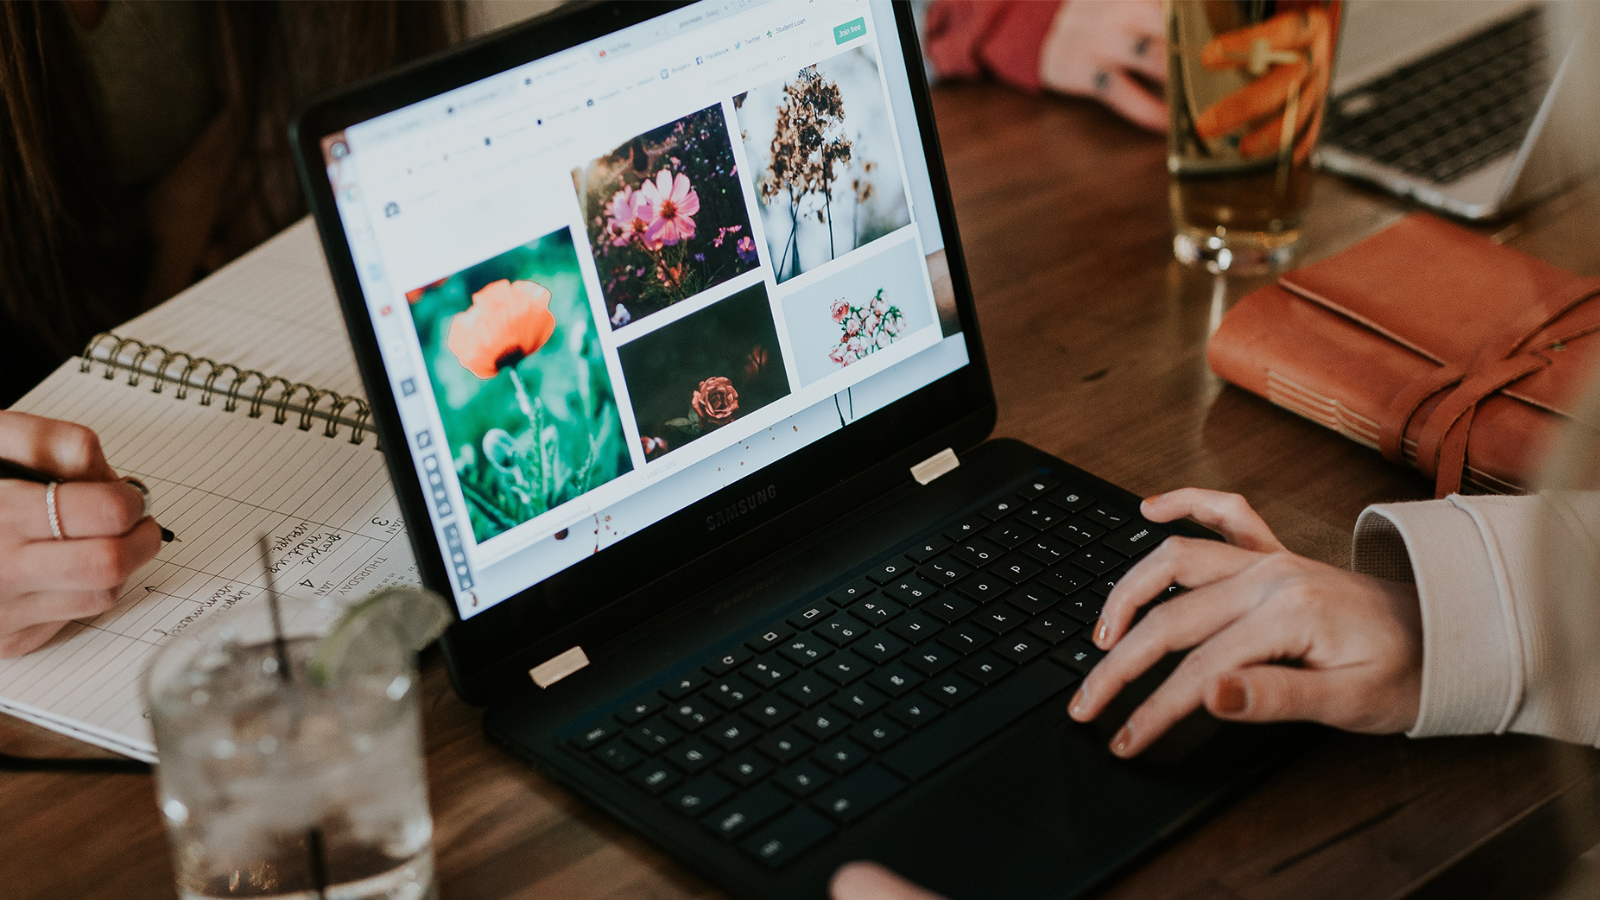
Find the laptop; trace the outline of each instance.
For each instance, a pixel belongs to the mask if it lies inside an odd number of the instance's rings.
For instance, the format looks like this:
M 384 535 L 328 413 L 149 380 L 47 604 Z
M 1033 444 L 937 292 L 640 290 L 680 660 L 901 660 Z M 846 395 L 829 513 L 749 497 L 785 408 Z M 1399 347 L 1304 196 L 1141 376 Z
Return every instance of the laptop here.
M 1318 163 L 1325 169 L 1364 180 L 1448 214 L 1470 220 L 1493 219 L 1553 193 L 1600 165 L 1593 97 L 1600 84 L 1600 33 L 1594 4 L 1564 0 L 1352 0 L 1345 6 L 1339 52 Z
M 989 440 L 996 409 L 909 7 L 885 2 L 695 2 L 576 5 L 316 102 L 298 116 L 291 135 L 424 583 L 454 601 L 458 619 L 440 642 L 455 690 L 484 707 L 487 736 L 738 898 L 818 898 L 841 862 L 874 858 L 951 897 L 1072 897 L 1098 884 L 1282 759 L 1293 743 L 1271 730 L 1235 730 L 1195 716 L 1158 752 L 1120 762 L 1104 746 L 1147 682 L 1094 726 L 1070 722 L 1064 707 L 1099 655 L 1086 635 L 1114 581 L 1169 533 L 1214 537 L 1196 526 L 1142 521 L 1136 496 L 1016 440 Z

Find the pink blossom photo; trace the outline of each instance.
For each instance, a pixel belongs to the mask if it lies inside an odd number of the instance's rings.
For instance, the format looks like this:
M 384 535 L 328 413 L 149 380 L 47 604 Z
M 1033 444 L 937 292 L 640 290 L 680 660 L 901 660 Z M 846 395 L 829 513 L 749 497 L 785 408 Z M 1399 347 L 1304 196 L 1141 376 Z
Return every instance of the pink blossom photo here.
M 757 267 L 759 260 L 722 106 L 714 105 L 642 134 L 573 173 L 611 327 L 617 329 Z

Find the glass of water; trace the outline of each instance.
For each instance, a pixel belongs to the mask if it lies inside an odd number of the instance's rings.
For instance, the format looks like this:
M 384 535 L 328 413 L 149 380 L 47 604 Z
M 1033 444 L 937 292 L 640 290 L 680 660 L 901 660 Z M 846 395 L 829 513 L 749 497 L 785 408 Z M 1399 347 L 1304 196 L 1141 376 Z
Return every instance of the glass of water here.
M 321 898 L 328 900 L 421 900 L 435 897 L 431 821 L 423 762 L 415 653 L 400 640 L 363 635 L 358 662 L 329 679 L 317 647 L 342 610 L 285 597 L 276 616 L 263 601 L 235 609 L 195 635 L 174 634 L 147 672 L 146 690 L 157 745 L 159 802 L 169 829 L 179 894 L 185 900 L 220 897 Z

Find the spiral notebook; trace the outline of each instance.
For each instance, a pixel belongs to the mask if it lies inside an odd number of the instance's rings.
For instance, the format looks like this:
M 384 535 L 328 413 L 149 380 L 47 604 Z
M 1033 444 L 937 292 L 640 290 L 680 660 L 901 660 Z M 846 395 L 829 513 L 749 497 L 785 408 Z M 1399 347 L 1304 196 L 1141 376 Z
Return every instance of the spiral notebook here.
M 179 537 L 125 585 L 115 606 L 99 617 L 72 622 L 45 646 L 22 658 L 0 661 L 0 711 L 130 756 L 154 762 L 154 748 L 141 694 L 143 668 L 164 643 L 198 631 L 225 609 L 258 601 L 264 591 L 256 536 L 268 535 L 277 588 L 285 595 L 355 599 L 384 584 L 416 582 L 415 566 L 381 451 L 367 426 L 369 412 L 314 229 L 307 219 L 177 297 L 110 333 L 102 334 L 18 402 L 12 409 L 78 422 L 96 430 L 112 467 L 151 486 L 155 517 Z

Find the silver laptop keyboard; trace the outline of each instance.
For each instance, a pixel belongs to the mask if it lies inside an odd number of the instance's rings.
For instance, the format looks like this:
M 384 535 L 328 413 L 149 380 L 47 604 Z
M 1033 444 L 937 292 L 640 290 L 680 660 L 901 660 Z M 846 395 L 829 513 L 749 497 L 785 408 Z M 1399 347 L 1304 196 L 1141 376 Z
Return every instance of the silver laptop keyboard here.
M 1456 181 L 1520 146 L 1550 84 L 1543 37 L 1543 8 L 1535 6 L 1330 101 L 1325 140 L 1331 145 L 1442 185 Z

